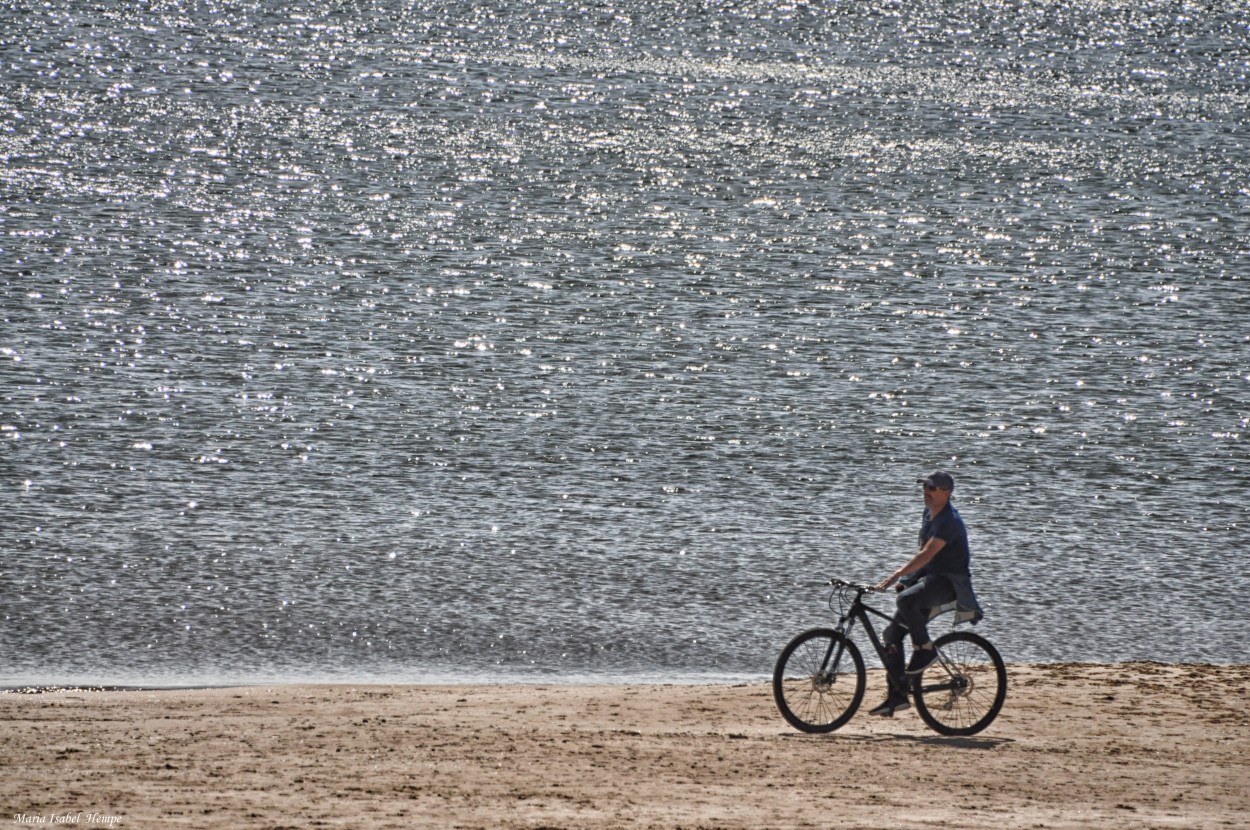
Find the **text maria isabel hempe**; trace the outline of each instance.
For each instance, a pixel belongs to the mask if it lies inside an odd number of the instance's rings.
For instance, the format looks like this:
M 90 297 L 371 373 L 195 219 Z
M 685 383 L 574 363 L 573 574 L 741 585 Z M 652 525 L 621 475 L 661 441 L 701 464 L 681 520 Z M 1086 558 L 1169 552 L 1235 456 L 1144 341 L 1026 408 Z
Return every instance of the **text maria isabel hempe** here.
M 49 815 L 36 815 L 21 813 L 13 814 L 13 823 L 23 825 L 84 825 L 106 827 L 112 827 L 120 825 L 122 819 L 118 816 L 91 812 L 79 811 L 75 812 L 56 813 Z

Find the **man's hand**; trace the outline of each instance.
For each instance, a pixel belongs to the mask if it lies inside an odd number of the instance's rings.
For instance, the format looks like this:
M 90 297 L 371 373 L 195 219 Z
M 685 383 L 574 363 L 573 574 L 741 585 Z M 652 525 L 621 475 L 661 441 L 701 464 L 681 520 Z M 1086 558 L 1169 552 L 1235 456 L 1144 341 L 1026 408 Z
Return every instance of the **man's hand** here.
M 916 572 L 929 563 L 945 544 L 944 540 L 938 537 L 930 537 L 920 550 L 908 563 L 877 585 L 875 589 L 884 591 L 899 580 L 903 576 Z

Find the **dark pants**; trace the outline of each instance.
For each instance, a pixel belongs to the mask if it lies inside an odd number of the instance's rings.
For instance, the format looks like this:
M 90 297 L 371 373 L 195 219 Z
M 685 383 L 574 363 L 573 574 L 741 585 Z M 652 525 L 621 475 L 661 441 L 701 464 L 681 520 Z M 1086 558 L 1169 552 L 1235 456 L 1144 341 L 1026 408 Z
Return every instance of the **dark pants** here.
M 914 649 L 930 642 L 927 626 L 931 609 L 955 600 L 955 591 L 949 580 L 937 574 L 923 577 L 914 585 L 898 594 L 895 614 L 892 621 L 884 630 L 883 643 L 886 648 L 885 667 L 888 673 L 891 690 L 901 692 L 906 689 L 904 670 L 905 666 L 902 645 L 905 635 L 910 634 Z

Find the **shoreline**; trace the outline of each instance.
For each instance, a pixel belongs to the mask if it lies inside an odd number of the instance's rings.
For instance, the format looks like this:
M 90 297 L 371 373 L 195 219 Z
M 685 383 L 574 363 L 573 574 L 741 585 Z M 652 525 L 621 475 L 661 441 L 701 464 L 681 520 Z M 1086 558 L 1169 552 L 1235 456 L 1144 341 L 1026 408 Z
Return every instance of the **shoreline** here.
M 828 735 L 805 735 L 788 728 L 773 705 L 770 684 L 278 684 L 177 689 L 62 689 L 0 695 L 0 746 L 7 768 L 1 808 L 16 824 L 50 824 L 55 815 L 112 827 L 261 828 L 347 827 L 494 828 L 922 828 L 938 823 L 990 830 L 1025 828 L 1234 828 L 1250 813 L 1250 779 L 1243 762 L 1250 750 L 1250 716 L 1244 710 L 1250 666 L 1152 663 L 1086 664 L 1009 665 L 1010 685 L 1005 710 L 985 732 L 969 738 L 944 738 L 928 730 L 912 710 L 890 720 L 866 713 L 885 688 L 880 670 L 872 671 L 863 707 L 844 728 Z
M 474 675 L 457 676 L 440 675 L 395 677 L 365 675 L 349 678 L 335 676 L 300 678 L 248 678 L 166 683 L 141 681 L 129 682 L 58 681 L 0 682 L 0 695 L 35 695 L 62 692 L 133 692 L 186 691 L 267 687 L 321 687 L 354 686 L 419 687 L 475 686 L 592 687 L 643 686 L 729 686 L 771 683 L 771 675 L 731 675 L 711 674 L 704 676 L 684 674 L 612 675 L 499 675 L 488 680 Z M 1115 662 L 1066 660 L 1062 661 L 1010 664 L 1008 668 L 1017 667 L 1032 669 L 1055 668 L 1169 667 L 1181 669 L 1233 669 L 1250 667 L 1250 663 L 1189 661 L 1171 662 L 1148 660 L 1127 660 Z M 880 671 L 879 667 L 869 667 L 869 672 Z

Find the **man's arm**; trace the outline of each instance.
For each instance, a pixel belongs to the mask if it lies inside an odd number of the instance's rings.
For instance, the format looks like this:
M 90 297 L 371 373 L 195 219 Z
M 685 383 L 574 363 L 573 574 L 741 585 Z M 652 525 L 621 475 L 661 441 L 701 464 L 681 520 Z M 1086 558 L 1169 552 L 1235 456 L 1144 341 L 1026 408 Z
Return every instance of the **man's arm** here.
M 878 590 L 885 590 L 902 577 L 919 570 L 929 563 L 946 544 L 945 540 L 935 536 L 930 538 L 915 556 L 906 564 L 876 586 Z

